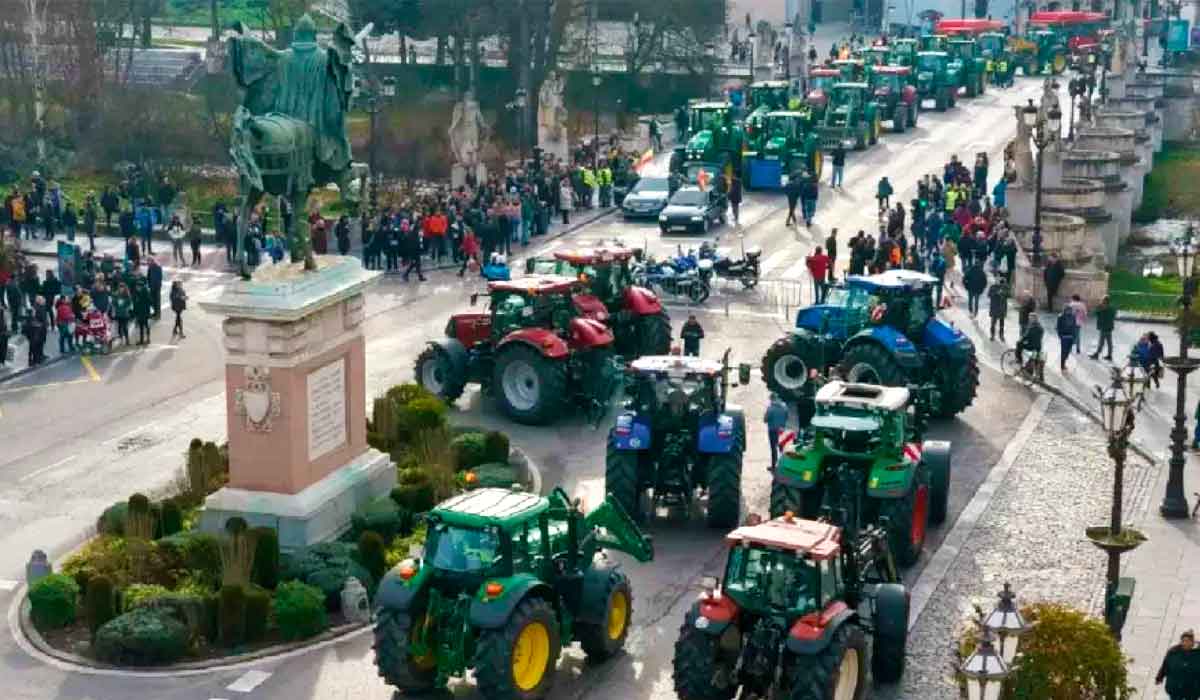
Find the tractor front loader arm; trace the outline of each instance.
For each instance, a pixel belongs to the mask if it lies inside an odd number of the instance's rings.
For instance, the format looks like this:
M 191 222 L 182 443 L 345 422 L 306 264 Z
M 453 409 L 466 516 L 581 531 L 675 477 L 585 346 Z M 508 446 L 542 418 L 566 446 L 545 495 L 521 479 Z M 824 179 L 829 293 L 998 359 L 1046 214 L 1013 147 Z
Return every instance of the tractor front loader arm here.
M 584 520 L 590 531 L 582 538 L 581 547 L 585 553 L 585 561 L 590 559 L 590 554 L 600 548 L 610 548 L 627 553 L 641 563 L 652 561 L 654 556 L 652 538 L 641 531 L 634 521 L 610 493 L 599 507 L 587 514 Z

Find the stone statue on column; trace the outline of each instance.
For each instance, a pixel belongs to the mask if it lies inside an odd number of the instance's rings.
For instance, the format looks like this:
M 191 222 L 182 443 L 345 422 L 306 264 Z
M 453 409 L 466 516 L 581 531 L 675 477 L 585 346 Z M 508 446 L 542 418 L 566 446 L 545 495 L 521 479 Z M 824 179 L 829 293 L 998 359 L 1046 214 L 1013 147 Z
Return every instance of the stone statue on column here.
M 1032 128 L 1025 125 L 1023 116 L 1024 107 L 1017 105 L 1014 110 L 1017 125 L 1015 138 L 1012 142 L 1012 158 L 1016 176 L 1016 184 L 1023 187 L 1033 187 L 1035 183 L 1035 178 L 1033 154 L 1031 146 Z
M 563 95 L 565 87 L 564 79 L 557 71 L 550 74 L 543 82 L 539 92 L 538 123 L 538 144 L 545 154 L 555 156 L 562 161 L 567 161 L 569 152 L 568 131 L 568 116 Z
M 454 160 L 452 168 L 452 184 L 456 187 L 466 182 L 468 173 L 474 177 L 476 182 L 487 178 L 480 160 L 481 144 L 486 140 L 488 126 L 482 115 L 478 102 L 472 90 L 467 90 L 460 101 L 455 105 L 450 126 L 448 130 L 451 151 Z

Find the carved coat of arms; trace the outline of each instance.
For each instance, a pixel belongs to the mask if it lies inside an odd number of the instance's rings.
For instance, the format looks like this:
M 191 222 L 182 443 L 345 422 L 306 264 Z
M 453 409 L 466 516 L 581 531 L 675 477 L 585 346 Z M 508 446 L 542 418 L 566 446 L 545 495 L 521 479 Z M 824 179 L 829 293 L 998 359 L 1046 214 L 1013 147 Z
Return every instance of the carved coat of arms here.
M 247 429 L 253 432 L 271 432 L 273 419 L 280 415 L 280 393 L 271 391 L 269 371 L 266 367 L 250 366 L 245 368 L 246 387 L 235 391 L 235 405 L 238 415 L 245 416 Z

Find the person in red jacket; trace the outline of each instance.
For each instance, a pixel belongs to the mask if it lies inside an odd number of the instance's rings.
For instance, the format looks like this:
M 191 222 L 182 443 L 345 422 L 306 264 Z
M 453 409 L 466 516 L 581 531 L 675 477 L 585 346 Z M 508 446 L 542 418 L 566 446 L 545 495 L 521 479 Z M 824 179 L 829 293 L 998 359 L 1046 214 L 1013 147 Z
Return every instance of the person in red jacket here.
M 472 228 L 466 227 L 461 245 L 462 259 L 462 265 L 457 275 L 461 277 L 472 262 L 477 270 L 479 265 L 480 244 Z
M 818 246 L 815 249 L 813 254 L 806 258 L 806 263 L 813 280 L 814 298 L 817 304 L 823 303 L 827 286 L 826 282 L 830 263 L 828 256 L 824 254 L 822 247 Z
M 65 296 L 59 296 L 56 301 L 55 316 L 59 339 L 59 350 L 62 355 L 71 354 L 75 349 L 71 324 L 75 322 L 75 314 L 70 302 Z
M 423 224 L 423 234 L 426 244 L 426 250 L 431 257 L 434 264 L 437 265 L 445 254 L 445 238 L 448 227 L 448 219 L 440 209 L 425 217 Z

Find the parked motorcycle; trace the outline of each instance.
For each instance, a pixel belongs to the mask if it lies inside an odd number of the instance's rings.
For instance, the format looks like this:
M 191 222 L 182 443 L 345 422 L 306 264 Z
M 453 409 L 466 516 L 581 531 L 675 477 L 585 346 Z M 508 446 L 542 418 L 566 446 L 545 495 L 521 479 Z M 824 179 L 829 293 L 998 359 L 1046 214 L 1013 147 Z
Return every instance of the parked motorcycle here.
M 713 271 L 717 276 L 737 280 L 747 289 L 752 289 L 757 285 L 760 275 L 762 248 L 755 246 L 743 250 L 743 258 L 737 259 L 720 253 L 706 241 L 701 244 L 699 255 L 700 260 L 711 260 Z
M 635 284 L 646 287 L 658 292 L 687 298 L 694 303 L 699 304 L 704 302 L 710 294 L 711 288 L 706 278 L 711 268 L 711 261 L 697 261 L 696 266 L 681 271 L 672 261 L 659 262 L 652 257 L 643 262 L 635 263 L 631 270 Z

